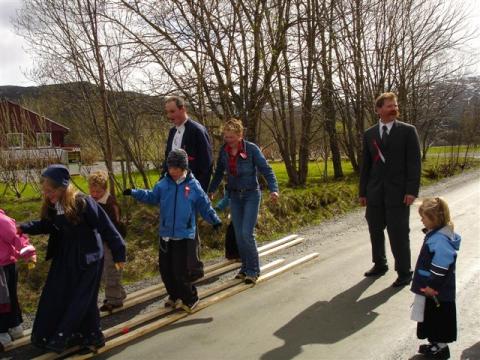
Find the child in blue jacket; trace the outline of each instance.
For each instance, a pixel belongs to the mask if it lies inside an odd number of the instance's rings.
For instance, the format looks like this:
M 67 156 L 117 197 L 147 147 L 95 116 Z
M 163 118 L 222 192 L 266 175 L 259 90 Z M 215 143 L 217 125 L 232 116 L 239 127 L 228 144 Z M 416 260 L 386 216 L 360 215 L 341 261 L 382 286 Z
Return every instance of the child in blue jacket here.
M 429 343 L 420 346 L 418 352 L 434 359 L 447 359 L 451 357 L 447 343 L 455 341 L 457 336 L 455 292 L 455 265 L 461 239 L 459 235 L 454 232 L 447 203 L 442 198 L 426 198 L 418 210 L 425 228 L 426 235 L 417 261 L 411 289 L 416 294 L 412 311 L 412 319 L 418 322 L 417 327 L 417 338 L 422 339 L 428 339 Z
M 198 304 L 198 297 L 196 288 L 190 281 L 187 273 L 188 243 L 194 241 L 196 226 L 195 216 L 197 212 L 216 229 L 221 225 L 221 221 L 212 207 L 208 198 L 199 183 L 188 169 L 188 154 L 182 149 L 175 149 L 170 152 L 167 158 L 168 173 L 154 186 L 153 190 L 126 189 L 123 195 L 130 195 L 139 201 L 150 204 L 160 205 L 159 248 L 159 265 L 160 273 L 169 297 L 165 304 L 166 307 L 175 307 L 179 299 L 182 301 L 182 308 L 186 311 L 191 313 Z

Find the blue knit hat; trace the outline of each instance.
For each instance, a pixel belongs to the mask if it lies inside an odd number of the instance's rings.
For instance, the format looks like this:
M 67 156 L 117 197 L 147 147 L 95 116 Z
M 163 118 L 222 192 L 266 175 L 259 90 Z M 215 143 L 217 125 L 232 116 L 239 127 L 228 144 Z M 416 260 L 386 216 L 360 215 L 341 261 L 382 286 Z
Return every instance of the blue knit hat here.
M 43 177 L 51 179 L 55 183 L 60 186 L 67 187 L 69 184 L 70 176 L 68 168 L 63 165 L 59 164 L 53 164 L 48 167 L 42 174 Z

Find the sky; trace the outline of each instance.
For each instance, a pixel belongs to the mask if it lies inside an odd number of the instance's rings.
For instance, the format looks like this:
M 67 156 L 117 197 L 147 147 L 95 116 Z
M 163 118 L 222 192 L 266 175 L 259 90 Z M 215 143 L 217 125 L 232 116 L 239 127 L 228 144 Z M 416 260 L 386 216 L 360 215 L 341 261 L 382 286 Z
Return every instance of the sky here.
M 15 18 L 17 10 L 21 8 L 22 0 L 0 0 L 0 86 L 5 85 L 30 86 L 37 85 L 32 80 L 28 78 L 28 71 L 33 69 L 33 57 L 25 51 L 26 46 L 22 38 L 15 34 L 14 27 L 11 20 Z M 456 6 L 468 6 L 470 17 L 465 25 L 470 28 L 479 28 L 479 34 L 476 38 L 470 42 L 470 46 L 480 55 L 480 0 L 450 0 Z M 473 70 L 475 73 L 480 75 L 480 62 Z

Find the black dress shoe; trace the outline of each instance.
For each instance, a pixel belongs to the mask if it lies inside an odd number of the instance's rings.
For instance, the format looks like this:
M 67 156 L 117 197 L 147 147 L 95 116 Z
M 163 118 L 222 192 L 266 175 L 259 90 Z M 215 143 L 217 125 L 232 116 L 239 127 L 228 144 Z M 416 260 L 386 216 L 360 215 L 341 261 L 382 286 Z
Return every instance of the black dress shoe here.
M 440 346 L 435 345 L 431 347 L 423 354 L 428 358 L 431 359 L 441 359 L 443 360 L 450 359 L 450 354 L 448 345 L 442 348 L 438 347 Z
M 388 270 L 388 266 L 376 266 L 376 265 L 371 268 L 371 269 L 364 273 L 364 276 L 369 277 L 377 276 L 381 276 L 385 274 Z
M 408 273 L 410 274 L 400 275 L 399 275 L 392 285 L 392 287 L 401 287 L 409 285 L 412 280 L 412 272 Z

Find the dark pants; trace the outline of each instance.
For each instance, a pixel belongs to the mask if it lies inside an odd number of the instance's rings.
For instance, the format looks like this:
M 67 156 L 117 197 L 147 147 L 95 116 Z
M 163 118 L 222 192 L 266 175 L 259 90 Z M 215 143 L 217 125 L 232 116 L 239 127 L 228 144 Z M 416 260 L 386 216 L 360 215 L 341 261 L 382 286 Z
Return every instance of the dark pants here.
M 204 265 L 200 258 L 200 248 L 201 244 L 199 235 L 198 226 L 196 228 L 195 238 L 193 240 L 188 242 L 187 247 L 188 254 L 187 261 L 187 268 L 188 276 L 191 282 L 193 282 L 203 277 L 204 275 Z
M 384 230 L 387 229 L 389 239 L 391 248 L 395 261 L 395 269 L 399 275 L 405 275 L 410 273 L 411 267 L 411 259 L 409 234 L 410 230 L 409 225 L 409 220 L 410 206 L 388 207 L 384 206 L 371 206 L 367 205 L 366 214 L 366 218 L 368 223 L 372 248 L 372 261 L 379 267 L 385 266 L 387 263 L 385 248 L 385 239 Z
M 10 300 L 10 311 L 6 313 L 0 313 L 0 333 L 8 332 L 8 329 L 15 327 L 21 324 L 23 321 L 20 307 L 18 302 L 17 291 L 18 274 L 15 263 L 3 266 L 8 288 Z
M 189 245 L 194 242 L 194 239 L 171 240 L 167 241 L 160 239 L 159 250 L 159 268 L 162 280 L 164 282 L 168 295 L 173 299 L 181 299 L 184 304 L 190 304 L 196 301 L 198 297 L 196 288 L 191 283 L 188 275 L 187 266 L 187 262 Z

